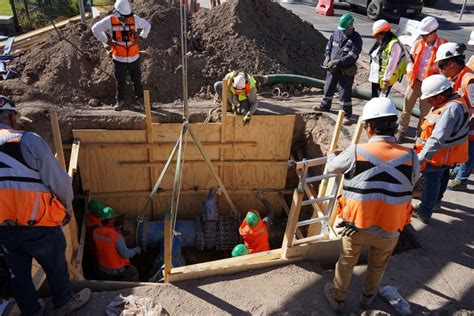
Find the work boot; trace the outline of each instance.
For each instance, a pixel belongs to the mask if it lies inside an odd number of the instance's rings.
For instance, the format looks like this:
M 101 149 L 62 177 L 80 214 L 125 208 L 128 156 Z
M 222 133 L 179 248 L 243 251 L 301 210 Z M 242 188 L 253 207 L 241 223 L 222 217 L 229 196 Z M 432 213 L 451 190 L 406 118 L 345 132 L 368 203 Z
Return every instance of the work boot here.
M 449 178 L 450 180 L 454 180 L 456 178 L 457 172 L 456 168 L 454 168 L 450 170 L 449 174 Z
M 373 302 L 376 296 L 377 292 L 376 292 L 373 294 L 368 296 L 363 293 L 361 294 L 359 304 L 360 308 L 365 309 L 363 310 L 369 309 L 369 308 Z
M 343 120 L 343 125 L 347 126 L 351 126 L 353 124 L 353 120 L 349 117 L 345 116 Z
M 398 130 L 395 136 L 395 138 L 396 142 L 400 144 L 405 142 L 406 138 L 405 140 L 406 133 L 402 131 Z
M 64 305 L 54 310 L 53 311 L 54 315 L 57 316 L 63 316 L 68 315 L 73 311 L 78 309 L 84 305 L 89 301 L 91 294 L 91 290 L 87 288 L 86 288 L 73 295 L 73 297 Z
M 419 208 L 420 205 L 418 205 L 413 207 L 413 212 L 412 217 L 416 218 L 417 219 L 426 225 L 428 225 L 430 221 L 430 219 L 425 217 L 418 212 Z
M 336 300 L 335 295 L 334 290 L 335 292 L 334 285 L 331 283 L 326 283 L 323 290 L 325 298 L 333 310 L 336 314 L 342 314 L 344 310 L 344 301 Z
M 462 181 L 455 179 L 453 180 L 452 180 L 448 186 L 449 191 L 450 190 L 457 191 L 466 191 L 467 189 L 467 183 L 463 183 Z
M 125 107 L 125 102 L 123 101 L 117 101 L 114 107 L 113 108 L 114 111 L 122 111 Z
M 321 105 L 317 105 L 312 107 L 314 109 L 312 110 L 326 112 L 330 112 L 330 108 L 325 107 Z

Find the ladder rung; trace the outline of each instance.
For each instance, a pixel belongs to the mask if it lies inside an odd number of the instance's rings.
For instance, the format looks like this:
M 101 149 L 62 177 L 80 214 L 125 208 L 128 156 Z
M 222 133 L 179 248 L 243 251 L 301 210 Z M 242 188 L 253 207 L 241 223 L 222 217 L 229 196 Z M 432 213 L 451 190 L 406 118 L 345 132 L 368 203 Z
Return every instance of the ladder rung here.
M 320 234 L 318 235 L 312 236 L 297 240 L 294 240 L 292 246 L 293 246 L 306 243 L 312 242 L 320 240 L 324 238 L 324 234 Z
M 329 173 L 327 174 L 321 175 L 319 176 L 309 177 L 306 179 L 306 183 L 310 183 L 319 181 L 321 180 L 330 178 L 338 176 L 335 174 Z
M 320 202 L 326 201 L 330 200 L 334 198 L 333 196 L 324 196 L 324 197 L 312 199 L 306 200 L 302 202 L 302 206 L 305 206 Z
M 306 220 L 302 221 L 297 223 L 297 227 L 305 226 L 314 223 L 320 222 L 328 219 L 327 215 L 322 217 L 319 217 Z

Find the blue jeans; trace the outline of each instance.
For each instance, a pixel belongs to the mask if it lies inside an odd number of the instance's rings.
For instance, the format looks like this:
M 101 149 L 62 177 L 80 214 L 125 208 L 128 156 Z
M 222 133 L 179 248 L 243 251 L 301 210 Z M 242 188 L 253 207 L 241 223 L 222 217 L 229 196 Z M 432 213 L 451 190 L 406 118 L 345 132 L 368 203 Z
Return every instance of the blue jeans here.
M 433 209 L 436 203 L 437 202 L 442 200 L 445 191 L 446 191 L 449 180 L 449 167 L 436 167 L 428 164 L 426 168 L 422 171 L 423 175 L 423 188 L 420 207 L 418 209 L 418 213 L 425 218 L 430 219 L 432 215 Z
M 65 256 L 66 242 L 64 236 L 60 227 L 34 227 L 2 226 L 0 229 L 0 250 L 4 253 L 6 262 L 10 270 L 15 298 L 20 309 L 23 315 L 35 315 L 41 313 L 41 306 L 39 305 L 36 290 L 33 284 L 31 272 L 32 268 L 32 260 L 34 257 L 45 271 L 54 306 L 59 307 L 67 303 L 71 298 L 73 294 L 69 286 L 69 278 Z
M 457 180 L 463 183 L 466 183 L 468 179 L 474 168 L 474 140 L 469 140 L 468 160 L 464 163 L 460 164 L 455 167 L 456 175 L 456 180 Z

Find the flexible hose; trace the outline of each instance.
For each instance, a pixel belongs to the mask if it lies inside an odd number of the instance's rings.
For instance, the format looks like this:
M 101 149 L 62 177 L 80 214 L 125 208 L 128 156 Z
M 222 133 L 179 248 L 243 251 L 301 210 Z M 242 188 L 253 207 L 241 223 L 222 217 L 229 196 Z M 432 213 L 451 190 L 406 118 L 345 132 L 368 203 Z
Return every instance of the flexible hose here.
M 322 80 L 305 76 L 290 74 L 271 74 L 266 76 L 268 79 L 267 84 L 271 85 L 278 84 L 300 84 L 307 87 L 313 87 L 323 89 L 326 81 Z M 355 86 L 352 90 L 352 94 L 354 97 L 366 100 L 371 100 L 371 92 Z M 404 100 L 396 97 L 389 97 L 396 106 L 398 110 L 402 111 L 403 109 Z M 415 117 L 419 117 L 420 113 L 417 107 L 412 110 L 411 114 L 415 116 Z

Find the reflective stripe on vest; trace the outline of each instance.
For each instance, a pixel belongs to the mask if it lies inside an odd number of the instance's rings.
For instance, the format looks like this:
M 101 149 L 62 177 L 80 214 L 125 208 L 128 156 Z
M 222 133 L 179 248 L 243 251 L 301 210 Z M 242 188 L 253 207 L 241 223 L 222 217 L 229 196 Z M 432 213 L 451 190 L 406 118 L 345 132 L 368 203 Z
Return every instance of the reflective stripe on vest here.
M 401 51 L 397 67 L 389 80 L 389 85 L 393 85 L 396 82 L 401 80 L 406 73 L 407 62 L 405 52 L 403 46 L 399 41 L 397 37 L 393 37 L 384 49 L 381 54 L 381 63 L 379 74 L 379 84 L 383 87 L 383 78 L 386 70 L 389 64 L 393 46 L 396 43 L 398 43 L 401 49 Z
M 0 136 L 0 225 L 5 224 L 29 226 L 47 226 L 52 227 L 61 225 L 66 214 L 65 208 L 42 182 L 39 172 L 30 168 L 20 161 L 18 157 L 22 157 L 20 144 L 23 136 L 23 132 L 1 129 Z M 10 155 L 6 153 L 10 151 Z
M 133 57 L 139 55 L 139 48 L 137 44 L 135 44 L 136 39 L 138 36 L 136 32 L 134 16 L 127 18 L 125 22 L 122 23 L 118 18 L 112 15 L 111 17 L 112 31 L 112 38 L 114 45 L 112 45 L 112 52 L 113 56 L 118 57 Z
M 381 142 L 367 144 L 355 146 L 356 162 L 354 172 L 345 175 L 343 194 L 339 201 L 338 215 L 343 219 L 354 223 L 356 227 L 363 229 L 378 228 L 391 234 L 403 229 L 410 221 L 412 192 L 413 188 L 412 178 L 413 174 L 413 163 L 415 155 L 414 151 L 393 143 Z
M 244 241 L 244 243 L 248 248 L 250 253 L 256 253 L 270 250 L 269 240 L 268 242 L 269 235 L 266 223 L 260 219 L 260 215 L 257 213 L 259 217 L 258 223 L 254 228 L 248 225 L 245 219 L 243 220 L 239 229 L 239 233 Z
M 117 231 L 110 227 L 103 226 L 95 229 L 93 233 L 93 236 L 97 250 L 98 255 L 99 263 L 101 267 L 106 269 L 113 270 L 122 268 L 130 264 L 129 259 L 121 256 L 116 247 L 116 243 L 117 239 L 121 236 Z
M 238 73 L 234 71 L 225 76 L 228 77 L 228 85 L 230 88 L 230 90 L 233 95 L 237 95 L 239 101 L 243 101 L 247 99 L 252 89 L 256 87 L 256 81 L 253 76 L 240 72 Z M 246 78 L 245 93 L 237 94 L 235 91 L 234 87 L 232 86 L 232 82 L 233 78 L 237 76 L 237 75 L 241 74 L 245 76 Z
M 421 61 L 419 57 L 423 56 L 424 50 L 426 46 L 426 42 L 422 39 L 420 39 L 415 42 L 414 47 L 414 52 L 413 56 L 414 63 L 412 71 L 408 74 L 407 78 L 411 86 L 417 78 L 417 75 L 419 71 Z M 436 56 L 436 51 L 440 45 L 448 42 L 448 40 L 440 38 L 437 34 L 437 37 L 429 58 L 426 67 L 423 74 L 423 78 L 426 78 L 434 74 L 439 73 L 439 69 L 437 65 L 434 61 Z
M 420 136 L 416 139 L 415 148 L 417 153 L 421 152 L 426 142 L 431 136 L 446 106 L 451 103 L 456 103 L 462 106 L 464 114 L 461 126 L 457 131 L 453 131 L 446 139 L 441 149 L 430 159 L 426 162 L 434 166 L 452 166 L 466 161 L 468 153 L 468 136 L 469 112 L 462 97 L 456 97 L 448 100 L 436 109 L 432 109 L 424 119 L 421 128 Z

